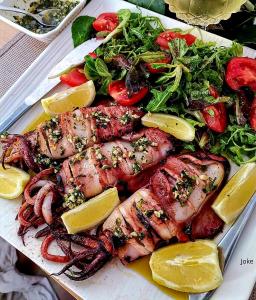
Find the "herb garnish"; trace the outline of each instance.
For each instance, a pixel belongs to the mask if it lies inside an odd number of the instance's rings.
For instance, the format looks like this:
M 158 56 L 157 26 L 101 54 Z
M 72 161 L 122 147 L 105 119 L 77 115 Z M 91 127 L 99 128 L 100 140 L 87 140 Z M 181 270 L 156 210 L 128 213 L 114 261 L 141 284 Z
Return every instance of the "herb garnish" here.
M 187 172 L 183 170 L 181 173 L 181 178 L 177 180 L 176 184 L 175 185 L 172 190 L 174 197 L 180 204 L 183 207 L 190 196 L 196 184 L 196 180 L 194 176 L 190 176 Z

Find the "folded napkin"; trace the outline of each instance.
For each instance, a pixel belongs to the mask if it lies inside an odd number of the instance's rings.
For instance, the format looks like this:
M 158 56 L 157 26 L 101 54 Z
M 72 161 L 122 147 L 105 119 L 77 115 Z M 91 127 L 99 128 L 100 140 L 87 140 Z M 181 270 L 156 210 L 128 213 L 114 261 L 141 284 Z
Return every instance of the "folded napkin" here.
M 40 276 L 36 276 L 26 275 L 19 272 L 15 267 L 17 260 L 17 256 L 16 249 L 6 242 L 0 237 L 0 300 L 56 300 L 58 299 L 47 278 Z

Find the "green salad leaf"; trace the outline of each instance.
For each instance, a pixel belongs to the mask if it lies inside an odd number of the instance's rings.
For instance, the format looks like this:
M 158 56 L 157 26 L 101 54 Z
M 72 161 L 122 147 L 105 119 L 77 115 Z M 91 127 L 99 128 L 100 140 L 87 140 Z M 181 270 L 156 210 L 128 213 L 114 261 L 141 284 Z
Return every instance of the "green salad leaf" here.
M 252 162 L 256 161 L 256 135 L 254 130 L 247 124 L 245 126 L 241 126 L 234 124 L 228 126 L 226 131 L 222 134 L 218 135 L 211 135 L 211 144 L 210 151 L 213 153 L 222 155 L 227 157 L 239 165 L 243 164 L 247 162 Z
M 175 38 L 168 43 L 169 49 L 162 49 L 156 41 L 158 36 L 166 30 L 158 17 L 144 15 L 140 13 L 134 13 L 127 9 L 118 10 L 119 25 L 110 33 L 103 32 L 104 43 L 95 50 L 96 58 L 86 55 L 85 60 L 84 71 L 87 78 L 94 81 L 98 95 L 109 96 L 108 87 L 112 81 L 123 80 L 125 85 L 128 97 L 139 92 L 141 88 L 148 87 L 149 92 L 139 104 L 145 110 L 151 112 L 161 112 L 173 114 L 185 119 L 196 128 L 196 137 L 193 142 L 182 145 L 183 149 L 194 151 L 202 149 L 218 154 L 225 155 L 236 163 L 241 164 L 247 161 L 256 161 L 256 150 L 255 133 L 249 126 L 248 117 L 244 119 L 247 125 L 243 127 L 238 124 L 238 119 L 234 107 L 239 101 L 235 92 L 228 87 L 225 79 L 226 65 L 231 58 L 242 55 L 242 46 L 234 41 L 229 47 L 220 47 L 214 42 L 206 42 L 197 38 L 193 44 L 188 46 L 186 40 L 181 38 Z M 213 132 L 206 126 L 202 111 L 206 106 L 224 102 L 229 119 L 229 125 L 224 133 L 220 134 Z M 139 5 L 162 5 L 157 1 L 131 1 Z M 78 36 L 78 44 L 85 38 Z M 178 29 L 172 29 L 181 33 L 187 34 Z M 215 113 L 209 109 L 209 113 Z
M 156 12 L 161 14 L 165 14 L 165 5 L 164 0 L 132 0 L 128 0 L 128 2 L 132 3 L 145 8 Z
M 89 39 L 90 39 L 91 35 L 93 31 L 92 24 L 95 19 L 94 17 L 86 16 L 79 16 L 73 23 L 71 28 L 72 36 L 74 47 L 76 47 L 83 43 Z
M 104 77 L 111 77 L 111 73 L 110 75 L 108 68 L 106 64 L 102 59 L 98 58 L 95 61 L 95 67 L 97 72 L 99 76 Z
M 146 108 L 148 111 L 153 112 L 165 111 L 166 109 L 166 103 L 170 98 L 173 94 L 179 87 L 182 75 L 182 70 L 181 66 L 177 66 L 173 72 L 172 72 L 170 76 L 174 78 L 173 82 L 169 84 L 167 88 L 163 91 L 161 91 L 154 89 L 151 91 L 153 95 L 153 99 L 149 102 Z

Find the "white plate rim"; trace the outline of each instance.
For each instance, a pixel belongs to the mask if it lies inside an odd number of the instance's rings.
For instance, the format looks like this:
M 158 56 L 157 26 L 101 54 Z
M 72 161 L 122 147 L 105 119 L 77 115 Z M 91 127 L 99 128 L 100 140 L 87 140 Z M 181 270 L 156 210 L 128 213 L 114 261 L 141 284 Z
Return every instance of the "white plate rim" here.
M 6 105 L 4 103 L 11 95 L 16 96 L 16 101 L 19 101 L 16 88 L 20 89 L 20 85 L 30 77 L 33 73 L 33 69 L 41 65 L 43 60 L 50 54 L 53 52 L 54 48 L 62 48 L 64 44 L 62 40 L 63 36 L 67 37 L 67 33 L 68 27 L 64 32 L 62 32 L 54 42 L 44 51 L 24 74 L 0 101 L 0 105 L 3 109 Z M 105 0 L 99 4 L 97 0 L 92 0 L 84 10 L 82 13 L 88 11 L 92 12 L 91 15 L 95 15 L 107 10 L 112 11 L 116 4 L 121 7 L 129 7 L 135 9 L 134 5 L 128 3 L 123 1 Z M 55 266 L 50 263 L 46 265 L 40 258 L 34 257 L 32 258 L 27 249 L 23 247 L 17 239 L 10 238 L 0 230 L 0 235 L 7 239 L 12 244 L 17 248 L 23 250 L 25 254 L 29 255 L 34 261 L 42 267 L 50 270 L 55 269 Z M 246 281 L 246 291 L 244 290 L 242 295 L 238 293 L 232 296 L 232 299 L 247 299 L 254 284 L 256 277 L 256 271 L 252 272 L 249 268 L 249 272 L 253 273 L 253 277 L 250 281 Z M 92 295 L 96 297 L 96 295 L 90 293 L 86 295 L 86 294 L 80 292 L 81 286 L 68 282 L 62 276 L 57 280 L 59 280 L 75 293 L 90 300 Z M 165 23 L 170 21 L 178 27 L 188 28 L 188 25 L 178 21 L 170 19 L 167 17 L 159 15 L 156 13 L 142 9 L 143 13 L 159 16 Z M 204 35 L 208 36 L 211 40 L 215 40 L 219 43 L 230 43 L 230 41 L 228 40 L 213 34 L 205 33 L 202 31 Z M 114 262 L 111 266 L 107 266 L 102 272 L 106 273 L 113 274 L 115 268 L 120 268 L 120 263 Z M 245 48 L 246 55 L 255 57 L 255 51 L 249 48 Z M 67 52 L 72 48 L 71 36 L 62 54 L 66 51 Z M 49 62 L 50 63 L 45 70 L 50 69 L 61 57 L 59 57 Z M 3 201 L 10 210 L 14 209 L 15 205 L 10 205 L 10 202 Z M 8 224 L 11 231 L 16 230 L 15 222 L 11 222 L 14 224 Z M 33 115 L 38 111 L 38 107 L 34 107 L 29 114 Z M 13 129 L 20 127 L 19 124 L 24 123 L 24 118 L 20 122 L 16 124 Z M 161 296 L 159 299 L 166 299 L 161 292 L 159 295 L 154 291 L 155 295 Z M 223 294 L 218 296 L 219 292 L 224 289 L 221 287 L 216 294 L 216 297 L 223 296 Z M 146 285 L 142 278 L 140 278 L 142 286 Z M 233 288 L 241 285 L 237 281 Z M 253 226 L 251 219 L 250 218 L 249 227 Z M 141 294 L 139 298 L 136 294 L 134 299 L 141 299 Z M 130 271 L 124 271 L 125 273 L 130 274 Z M 23 90 L 22 96 L 27 92 Z M 4 216 L 1 212 L 0 219 Z M 139 277 L 133 273 L 133 277 Z M 233 289 L 229 287 L 230 292 Z M 5 213 L 8 212 L 4 208 Z M 255 210 L 254 216 L 255 218 L 256 211 Z M 256 236 L 256 232 L 254 232 L 254 236 Z M 98 298 L 101 299 L 108 299 L 106 298 Z M 256 255 L 255 257 L 255 264 L 256 262 Z M 235 298 L 237 297 L 244 297 L 242 298 Z M 241 245 L 241 239 L 239 243 Z M 92 283 L 95 280 L 91 280 Z M 226 296 L 225 299 L 229 299 Z M 220 297 L 215 299 L 221 299 Z M 0 207 L 2 206 L 0 202 Z M 91 283 L 85 285 L 90 285 Z M 109 268 L 109 270 L 105 269 Z

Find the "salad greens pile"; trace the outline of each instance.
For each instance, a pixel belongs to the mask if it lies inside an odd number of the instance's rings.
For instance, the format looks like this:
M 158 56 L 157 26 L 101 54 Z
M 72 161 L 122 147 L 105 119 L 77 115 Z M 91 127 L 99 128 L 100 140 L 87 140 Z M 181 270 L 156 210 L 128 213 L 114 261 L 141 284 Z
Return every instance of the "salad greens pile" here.
M 96 59 L 87 54 L 85 58 L 84 72 L 87 78 L 94 81 L 98 95 L 108 96 L 108 86 L 112 81 L 124 80 L 129 95 L 146 86 L 149 87 L 150 93 L 139 104 L 148 112 L 161 112 L 174 114 L 190 122 L 197 130 L 197 136 L 194 142 L 190 144 L 184 144 L 184 148 L 195 151 L 200 148 L 218 154 L 226 156 L 238 164 L 242 164 L 248 160 L 256 162 L 256 135 L 249 125 L 240 124 L 237 120 L 233 107 L 238 97 L 225 83 L 225 70 L 227 62 L 233 57 L 242 56 L 242 46 L 234 41 L 230 48 L 216 46 L 215 42 L 205 42 L 198 39 L 189 47 L 184 39 L 176 38 L 169 42 L 169 50 L 162 50 L 155 42 L 160 33 L 166 31 L 159 18 L 151 16 L 144 16 L 140 13 L 133 13 L 126 9 L 118 11 L 119 25 L 109 34 L 100 31 L 95 35 L 106 38 L 105 43 L 96 50 Z M 205 122 L 200 111 L 203 107 L 217 103 L 225 103 L 228 110 L 229 125 L 223 134 L 214 133 L 205 127 Z M 72 34 L 75 47 L 86 39 L 95 34 L 91 26 L 93 18 L 85 16 L 77 18 L 72 27 Z M 164 69 L 163 73 L 153 74 L 148 71 L 147 64 L 151 64 L 154 69 Z M 209 93 L 210 86 L 214 86 L 219 96 L 215 97 Z M 157 63 L 167 56 L 172 57 L 169 63 Z M 180 32 L 179 28 L 171 31 Z

